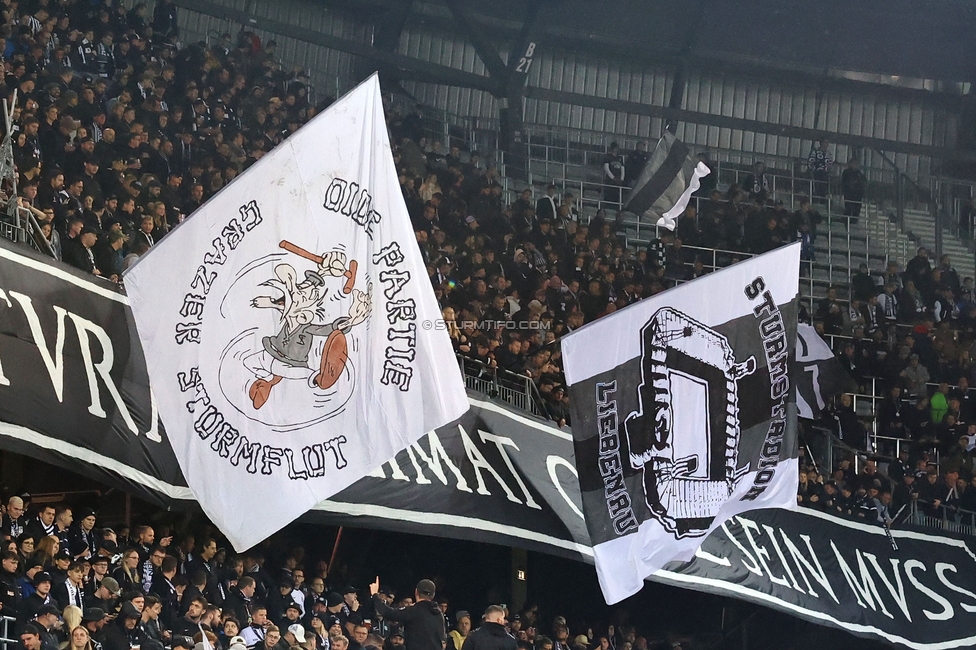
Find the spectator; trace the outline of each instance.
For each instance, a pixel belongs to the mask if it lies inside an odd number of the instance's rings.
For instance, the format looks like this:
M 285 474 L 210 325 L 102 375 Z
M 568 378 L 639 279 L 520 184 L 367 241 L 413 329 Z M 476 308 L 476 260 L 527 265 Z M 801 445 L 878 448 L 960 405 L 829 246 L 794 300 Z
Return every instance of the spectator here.
M 949 390 L 947 382 L 942 382 L 931 396 L 930 399 L 931 419 L 934 424 L 941 424 L 948 411 L 948 394 Z
M 877 294 L 877 289 L 874 280 L 869 271 L 869 266 L 865 263 L 859 263 L 858 272 L 851 277 L 851 284 L 854 296 L 865 302 Z
M 68 628 L 68 633 L 69 639 L 65 650 L 93 650 L 94 646 L 88 629 L 82 625 L 77 625 Z
M 853 408 L 853 395 L 845 393 L 841 395 L 828 412 L 834 423 L 834 431 L 841 440 L 857 449 L 868 450 L 869 444 L 865 437 L 865 430 Z
M 919 356 L 913 353 L 909 358 L 908 367 L 901 371 L 901 378 L 905 380 L 908 394 L 914 396 L 924 396 L 928 392 L 926 386 L 930 378 L 928 369 L 919 362 Z
M 98 276 L 103 275 L 96 265 L 94 253 L 92 249 L 97 241 L 97 234 L 95 230 L 90 228 L 83 228 L 77 237 L 68 240 L 65 244 L 63 252 L 63 258 L 65 262 L 84 272 Z
M 46 647 L 42 644 L 41 637 L 41 631 L 38 625 L 31 623 L 22 628 L 20 635 L 21 645 L 24 650 L 55 650 L 57 646 L 51 647 Z
M 624 184 L 626 179 L 626 171 L 623 159 L 619 152 L 618 143 L 612 142 L 603 163 L 603 200 L 609 203 L 614 207 L 619 206 L 621 202 L 621 188 Z
M 461 650 L 466 638 L 468 637 L 472 627 L 470 614 L 466 610 L 457 611 L 456 618 L 456 626 L 448 635 L 450 640 L 450 644 L 456 650 Z
M 552 222 L 557 219 L 556 186 L 552 184 L 547 186 L 545 195 L 537 201 L 535 211 L 536 217 L 540 223 L 545 220 Z
M 850 158 L 842 175 L 841 181 L 844 200 L 844 215 L 850 217 L 851 224 L 857 224 L 862 206 L 867 180 L 865 174 L 860 169 L 857 158 Z
M 766 175 L 766 167 L 763 162 L 758 161 L 754 164 L 752 173 L 744 180 L 743 186 L 746 190 L 750 199 L 761 204 L 765 203 L 769 195 L 770 187 L 768 179 Z
M 912 282 L 919 291 L 923 292 L 927 291 L 931 283 L 932 275 L 932 270 L 930 261 L 928 258 L 928 250 L 924 247 L 918 247 L 916 256 L 907 262 L 905 273 L 905 286 L 908 287 L 908 282 Z
M 267 613 L 267 608 L 261 605 L 254 605 L 250 615 L 239 619 L 243 624 L 247 621 L 247 626 L 240 632 L 245 642 L 246 647 L 250 650 L 258 645 L 265 640 L 268 630 L 272 627 L 272 623 L 269 619 Z
M 629 180 L 630 187 L 637 182 L 647 163 L 648 157 L 644 141 L 637 141 L 635 148 L 627 157 L 625 166 L 626 176 Z
M 825 202 L 829 196 L 829 176 L 831 167 L 833 163 L 833 159 L 828 150 L 828 142 L 826 138 L 822 138 L 818 141 L 814 141 L 811 151 L 808 157 L 808 165 L 810 169 L 813 180 L 813 186 L 812 197 L 820 199 Z
M 515 650 L 517 646 L 516 640 L 510 635 L 504 626 L 505 622 L 505 609 L 493 604 L 486 609 L 481 626 L 465 638 L 463 646 L 458 650 Z
M 887 325 L 892 325 L 897 322 L 899 315 L 899 301 L 895 293 L 897 285 L 893 282 L 888 282 L 884 287 L 883 292 L 878 295 L 878 304 L 880 313 L 882 314 Z
M 375 611 L 386 619 L 404 623 L 405 646 L 411 650 L 443 650 L 446 637 L 443 614 L 433 601 L 436 587 L 432 581 L 425 579 L 418 582 L 414 595 L 414 604 L 401 609 L 390 608 L 377 595 L 379 591 L 379 579 L 369 585 Z

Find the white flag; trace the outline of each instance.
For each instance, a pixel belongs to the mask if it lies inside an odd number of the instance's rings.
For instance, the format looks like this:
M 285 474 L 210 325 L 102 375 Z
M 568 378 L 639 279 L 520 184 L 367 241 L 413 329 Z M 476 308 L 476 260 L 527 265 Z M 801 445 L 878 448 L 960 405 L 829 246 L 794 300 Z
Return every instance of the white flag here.
M 204 510 L 239 551 L 256 544 L 372 470 L 425 433 L 460 417 L 469 405 L 447 332 L 436 324 L 440 315 L 415 239 L 398 182 L 384 119 L 378 78 L 375 74 L 260 160 L 159 243 L 125 275 L 125 283 L 163 423 L 187 481 Z
M 640 591 L 644 580 L 673 560 L 690 561 L 704 538 L 729 517 L 759 507 L 795 507 L 798 469 L 794 393 L 790 364 L 794 349 L 798 292 L 799 244 L 793 244 L 734 265 L 639 302 L 573 332 L 562 341 L 565 372 L 572 399 L 574 444 L 584 512 L 601 588 L 609 605 Z

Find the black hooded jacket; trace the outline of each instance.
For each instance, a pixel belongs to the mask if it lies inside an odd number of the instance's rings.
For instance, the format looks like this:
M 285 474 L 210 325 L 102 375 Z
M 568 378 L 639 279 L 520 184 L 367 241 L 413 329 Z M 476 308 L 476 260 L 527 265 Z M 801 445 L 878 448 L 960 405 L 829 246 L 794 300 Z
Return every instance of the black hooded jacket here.
M 517 650 L 517 645 L 515 638 L 511 636 L 503 625 L 492 622 L 484 622 L 479 628 L 467 636 L 460 650 Z
M 386 619 L 399 622 L 404 624 L 404 639 L 407 650 L 443 650 L 446 635 L 444 618 L 437 604 L 429 600 L 421 600 L 411 606 L 400 609 L 393 609 L 386 605 L 378 596 L 373 596 L 373 602 L 376 613 Z

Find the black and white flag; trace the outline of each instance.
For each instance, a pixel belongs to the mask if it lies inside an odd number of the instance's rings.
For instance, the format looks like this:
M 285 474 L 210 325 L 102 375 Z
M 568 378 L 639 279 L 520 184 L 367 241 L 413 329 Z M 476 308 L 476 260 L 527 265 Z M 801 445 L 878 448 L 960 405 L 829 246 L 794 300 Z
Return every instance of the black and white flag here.
M 819 417 L 829 399 L 836 395 L 847 392 L 854 392 L 857 388 L 856 383 L 844 369 L 826 342 L 819 336 L 814 327 L 808 324 L 799 324 L 797 328 L 796 357 L 796 382 L 797 390 L 796 401 L 799 418 L 815 419 Z
M 688 147 L 667 130 L 664 135 L 658 142 L 631 193 L 624 210 L 640 215 L 646 215 L 654 220 L 656 224 L 669 230 L 674 230 L 677 218 L 683 213 L 689 202 L 692 194 L 699 189 L 701 179 L 709 174 L 710 170 L 704 163 L 695 161 Z
M 562 348 L 573 405 L 573 434 L 584 509 L 600 583 L 609 605 L 640 591 L 643 580 L 672 560 L 690 559 L 706 535 L 728 517 L 759 507 L 795 507 L 797 482 L 796 415 L 790 368 L 794 348 L 800 248 L 794 244 L 742 262 L 638 303 L 576 331 L 563 340 Z

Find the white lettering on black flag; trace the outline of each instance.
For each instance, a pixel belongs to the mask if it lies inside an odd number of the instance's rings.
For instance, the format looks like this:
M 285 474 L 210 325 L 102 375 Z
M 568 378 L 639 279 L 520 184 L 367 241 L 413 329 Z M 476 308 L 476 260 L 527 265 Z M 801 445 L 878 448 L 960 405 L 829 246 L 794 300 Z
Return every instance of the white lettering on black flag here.
M 563 340 L 562 347 L 573 406 L 573 434 L 585 514 L 600 582 L 607 602 L 613 604 L 640 590 L 644 579 L 674 559 L 690 559 L 707 533 L 730 516 L 755 508 L 796 506 L 797 473 L 794 389 L 789 371 L 794 348 L 799 260 L 799 245 L 791 245 L 749 260 L 650 298 L 578 330 Z
M 447 333 L 418 326 L 440 317 L 399 188 L 382 109 L 378 79 L 373 76 L 273 150 L 150 251 L 126 276 L 126 285 L 160 411 L 187 482 L 207 513 L 239 551 L 254 545 L 376 467 L 428 431 L 461 417 L 468 405 Z

